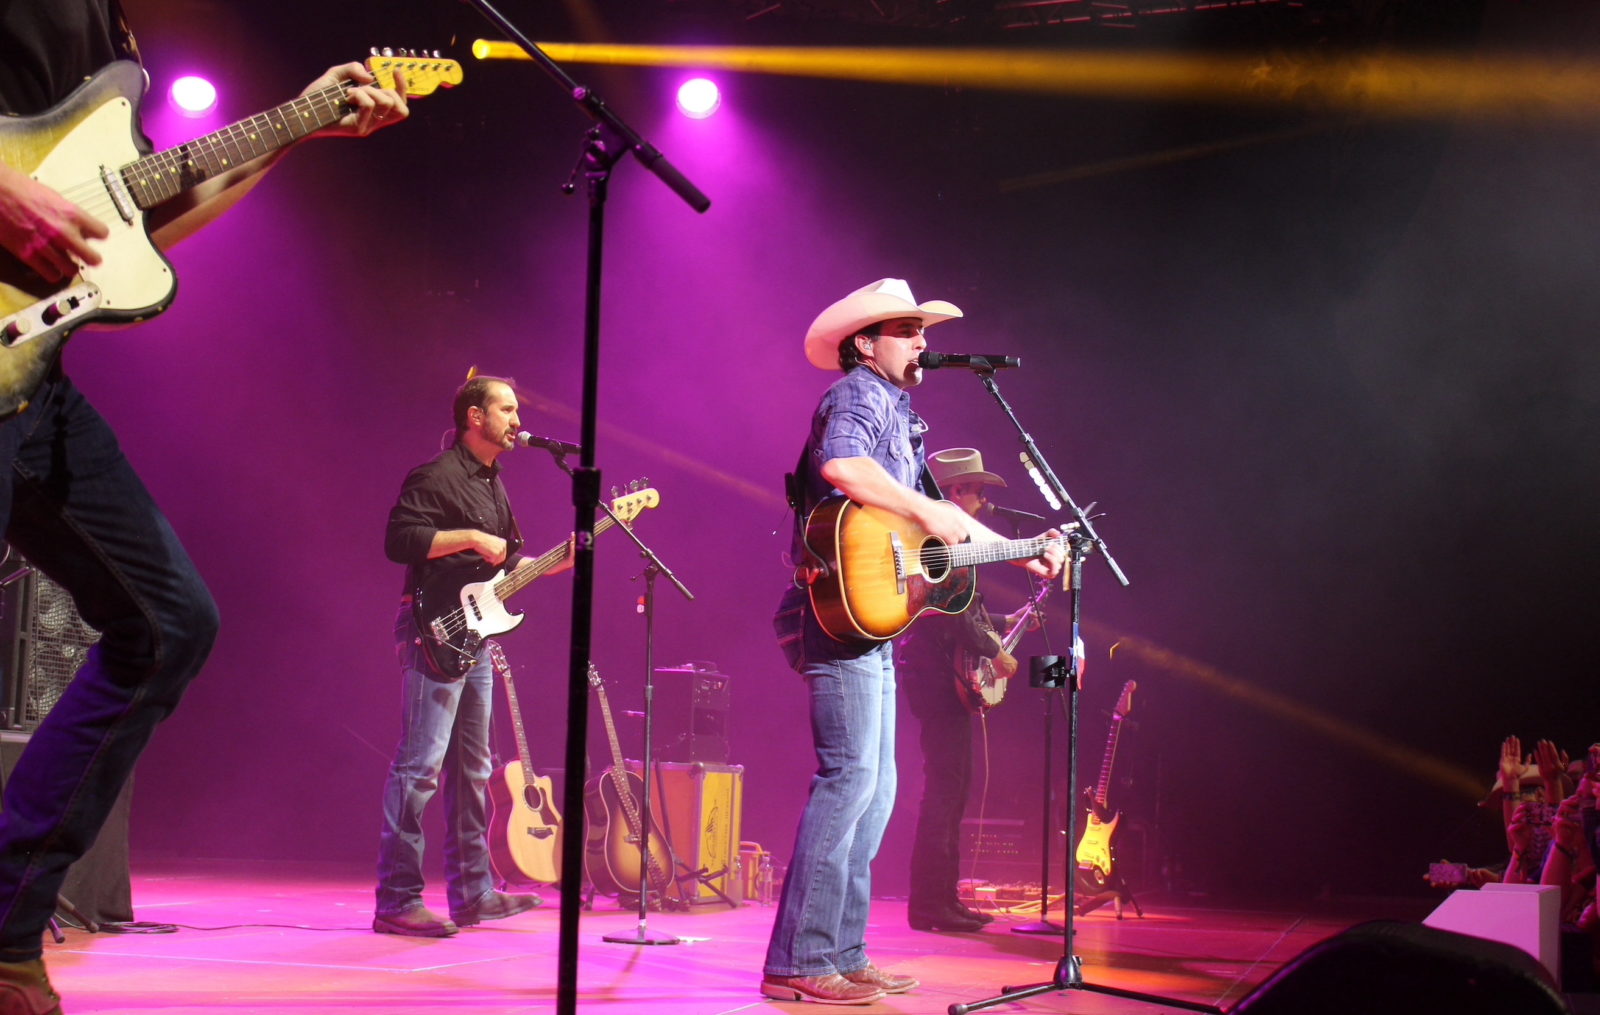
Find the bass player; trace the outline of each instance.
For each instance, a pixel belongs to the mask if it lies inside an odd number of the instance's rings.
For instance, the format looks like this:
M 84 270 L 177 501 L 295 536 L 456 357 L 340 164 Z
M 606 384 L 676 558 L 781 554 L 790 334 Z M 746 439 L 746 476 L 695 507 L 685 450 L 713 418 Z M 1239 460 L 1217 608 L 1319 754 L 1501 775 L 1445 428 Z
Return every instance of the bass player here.
M 960 825 L 968 797 L 972 771 L 972 711 L 957 687 L 958 658 L 987 658 L 997 680 L 1008 680 L 1017 670 L 1017 660 L 1003 648 L 980 592 L 969 609 L 955 616 L 929 612 L 901 639 L 897 671 L 906 674 L 901 682 L 911 711 L 918 719 L 925 780 L 910 866 L 910 889 L 907 914 L 909 925 L 916 930 L 967 932 L 979 930 L 993 918 L 963 905 L 959 899 Z M 1033 515 L 993 508 L 984 494 L 985 486 L 1006 486 L 1004 478 L 986 470 L 979 450 L 958 447 L 934 453 L 928 459 L 929 470 L 945 495 L 970 516 L 1017 520 Z M 1004 618 L 1007 630 L 1024 618 L 1015 615 Z
M 465 674 L 430 659 L 426 621 L 419 624 L 414 600 L 421 590 L 452 583 L 459 587 L 492 574 L 496 568 L 532 567 L 535 559 L 519 555 L 522 543 L 500 476 L 499 456 L 515 447 L 519 425 L 518 402 L 510 379 L 475 375 L 456 392 L 453 405 L 455 439 L 451 447 L 409 473 L 388 519 L 384 549 L 391 560 L 406 565 L 405 587 L 395 625 L 396 649 L 402 672 L 402 733 L 384 786 L 374 932 L 424 937 L 450 937 L 461 927 L 512 916 L 543 904 L 538 894 L 508 894 L 494 890 L 487 834 L 486 787 L 493 770 L 489 745 L 493 680 L 489 641 L 475 645 Z M 447 810 L 444 851 L 449 919 L 424 906 L 422 812 L 442 780 Z M 570 541 L 567 557 L 549 573 L 571 568 Z

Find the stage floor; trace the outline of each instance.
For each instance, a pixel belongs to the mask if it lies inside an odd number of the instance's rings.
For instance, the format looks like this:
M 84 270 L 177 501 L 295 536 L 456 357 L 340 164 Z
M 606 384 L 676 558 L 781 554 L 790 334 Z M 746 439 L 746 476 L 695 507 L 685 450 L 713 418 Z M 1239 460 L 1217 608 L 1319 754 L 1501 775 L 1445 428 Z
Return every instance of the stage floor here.
M 555 890 L 546 890 L 546 908 L 432 941 L 371 933 L 371 881 L 364 871 L 295 865 L 208 863 L 139 868 L 132 877 L 136 919 L 178 926 L 171 934 L 94 934 L 68 929 L 65 944 L 46 943 L 46 960 L 68 1013 L 327 1012 L 369 1011 L 386 1015 L 547 1012 L 554 1009 L 558 919 Z M 581 920 L 580 1005 L 621 1015 L 694 1015 L 754 1011 L 851 1011 L 929 1015 L 995 994 L 1003 986 L 1049 980 L 1061 950 L 1061 938 L 1014 934 L 1009 927 L 1034 919 L 1033 914 L 1002 914 L 980 934 L 919 933 L 906 926 L 904 902 L 877 900 L 868 940 L 878 965 L 921 978 L 921 988 L 872 1005 L 841 1008 L 767 1002 L 756 990 L 773 909 L 757 905 L 700 907 L 690 912 L 650 913 L 648 929 L 678 935 L 681 945 L 645 947 L 604 943 L 601 936 L 632 934 L 638 916 L 605 899 Z M 1117 919 L 1107 907 L 1076 920 L 1086 982 L 1227 1007 L 1309 945 L 1367 918 L 1419 919 L 1430 908 L 1426 899 L 1347 905 L 1316 913 L 1288 908 L 1232 909 L 1170 906 L 1155 895 L 1139 898 L 1146 916 Z M 1118 1015 L 1176 1010 L 1076 989 L 998 1007 L 995 1011 Z M 445 908 L 430 892 L 429 905 Z

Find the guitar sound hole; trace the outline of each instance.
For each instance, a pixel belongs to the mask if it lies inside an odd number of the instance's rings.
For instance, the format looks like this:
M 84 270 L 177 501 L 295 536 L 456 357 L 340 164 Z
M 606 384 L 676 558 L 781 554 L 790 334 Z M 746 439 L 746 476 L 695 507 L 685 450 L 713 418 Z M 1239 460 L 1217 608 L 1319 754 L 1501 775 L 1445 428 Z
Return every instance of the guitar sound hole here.
M 919 558 L 925 578 L 932 582 L 942 582 L 950 573 L 951 569 L 945 542 L 930 538 L 924 541 L 919 548 Z

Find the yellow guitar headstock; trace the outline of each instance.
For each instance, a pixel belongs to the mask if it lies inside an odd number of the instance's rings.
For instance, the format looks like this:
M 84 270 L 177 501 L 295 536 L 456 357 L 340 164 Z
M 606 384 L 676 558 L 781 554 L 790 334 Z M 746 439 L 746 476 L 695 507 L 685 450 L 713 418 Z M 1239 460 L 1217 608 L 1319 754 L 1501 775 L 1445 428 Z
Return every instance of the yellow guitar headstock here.
M 405 93 L 407 98 L 423 97 L 430 94 L 440 87 L 453 87 L 463 80 L 462 68 L 458 61 L 441 58 L 437 51 L 395 50 L 385 48 L 381 51 L 375 48 L 365 64 L 382 88 L 395 88 L 395 70 L 401 71 L 405 79 Z
M 646 480 L 639 479 L 630 484 L 626 494 L 619 496 L 616 489 L 611 490 L 615 499 L 611 502 L 611 510 L 621 522 L 626 523 L 634 519 L 646 509 L 657 507 L 660 502 L 659 492 L 653 488 L 644 487 Z

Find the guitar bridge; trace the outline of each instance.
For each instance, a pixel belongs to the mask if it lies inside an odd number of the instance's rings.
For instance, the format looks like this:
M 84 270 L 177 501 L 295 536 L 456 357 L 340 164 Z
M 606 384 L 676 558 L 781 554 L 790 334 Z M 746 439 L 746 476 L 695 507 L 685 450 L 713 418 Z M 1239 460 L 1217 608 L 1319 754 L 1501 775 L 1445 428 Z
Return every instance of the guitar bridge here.
M 101 166 L 100 171 L 101 180 L 119 215 L 127 225 L 133 223 L 138 210 L 125 182 L 120 173 Z
M 889 533 L 896 580 L 897 594 L 904 596 L 907 590 L 907 573 L 905 563 L 905 550 L 898 532 Z

